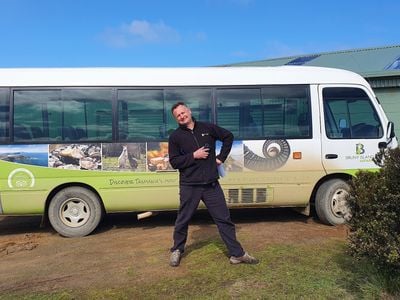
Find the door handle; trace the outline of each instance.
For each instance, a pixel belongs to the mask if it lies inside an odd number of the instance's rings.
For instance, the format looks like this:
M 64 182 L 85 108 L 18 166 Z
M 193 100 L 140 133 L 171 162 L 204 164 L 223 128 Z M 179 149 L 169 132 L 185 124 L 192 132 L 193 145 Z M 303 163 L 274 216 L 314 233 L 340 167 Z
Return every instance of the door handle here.
M 325 157 L 327 159 L 334 159 L 338 158 L 338 155 L 336 154 L 326 154 Z

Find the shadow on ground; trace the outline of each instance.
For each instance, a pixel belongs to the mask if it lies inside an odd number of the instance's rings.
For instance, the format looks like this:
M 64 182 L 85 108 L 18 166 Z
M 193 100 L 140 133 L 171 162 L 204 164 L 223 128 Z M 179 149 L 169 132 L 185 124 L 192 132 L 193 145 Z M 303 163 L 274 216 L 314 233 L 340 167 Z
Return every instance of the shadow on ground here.
M 106 232 L 114 228 L 121 228 L 140 227 L 144 229 L 151 229 L 156 227 L 169 226 L 173 226 L 176 218 L 176 211 L 165 211 L 157 213 L 153 216 L 141 220 L 137 220 L 137 214 L 133 212 L 127 213 L 114 213 L 106 215 L 94 233 Z M 270 208 L 268 209 L 260 208 L 254 209 L 231 209 L 231 217 L 234 223 L 238 225 L 242 223 L 257 222 L 306 222 L 311 218 L 300 214 L 289 208 Z M 42 225 L 42 216 L 0 216 L 0 236 L 11 234 L 29 233 L 52 232 L 51 224 Z M 194 216 L 191 223 L 193 225 L 201 225 L 214 224 L 207 210 L 199 210 Z

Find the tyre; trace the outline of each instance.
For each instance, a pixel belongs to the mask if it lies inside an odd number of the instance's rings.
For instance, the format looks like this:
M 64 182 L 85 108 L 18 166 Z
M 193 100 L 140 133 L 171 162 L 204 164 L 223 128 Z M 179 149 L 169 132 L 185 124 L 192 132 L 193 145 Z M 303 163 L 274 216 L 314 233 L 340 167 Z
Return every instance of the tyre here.
M 349 196 L 350 186 L 344 180 L 338 179 L 332 179 L 323 183 L 318 189 L 316 194 L 315 205 L 316 211 L 319 218 L 322 223 L 330 225 L 339 225 L 344 223 L 351 218 L 351 213 L 350 209 L 347 204 L 347 200 Z
M 52 199 L 49 206 L 48 213 L 49 220 L 53 228 L 61 235 L 67 237 L 81 237 L 90 234 L 98 225 L 102 217 L 103 212 L 100 200 L 96 194 L 86 188 L 80 187 L 68 187 L 58 192 Z

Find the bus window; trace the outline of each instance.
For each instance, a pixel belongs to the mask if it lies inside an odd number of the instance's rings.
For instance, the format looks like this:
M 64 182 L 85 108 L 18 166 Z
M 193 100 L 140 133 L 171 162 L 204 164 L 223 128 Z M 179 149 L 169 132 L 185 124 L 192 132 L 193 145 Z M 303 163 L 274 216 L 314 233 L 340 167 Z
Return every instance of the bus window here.
M 192 89 L 184 88 L 178 89 L 167 89 L 165 92 L 166 128 L 166 135 L 168 136 L 170 132 L 174 130 L 178 126 L 171 112 L 171 107 L 177 102 L 183 102 L 187 104 L 190 108 L 193 116 L 196 120 L 209 122 L 213 120 L 211 120 L 211 110 L 212 90 L 203 88 L 190 88 Z
M 310 107 L 309 86 L 275 86 L 273 87 L 264 87 L 262 90 L 263 112 L 263 127 L 265 136 L 269 137 L 298 138 L 311 138 L 311 118 Z
M 14 98 L 14 142 L 30 142 L 34 140 L 57 141 L 61 141 L 62 137 L 62 125 L 60 121 L 62 118 L 62 113 L 61 90 L 15 90 L 13 94 Z
M 96 141 L 100 140 L 111 141 L 112 137 L 112 114 L 111 89 L 107 90 L 99 89 L 67 89 L 63 90 L 18 90 L 14 91 L 14 141 L 19 142 L 35 142 L 39 141 L 50 142 L 58 142 L 65 141 L 69 142 L 80 141 Z
M 0 89 L 0 142 L 3 142 L 8 141 L 9 137 L 9 90 L 7 89 Z
M 164 124 L 163 95 L 163 90 L 118 90 L 118 137 L 120 141 L 145 140 L 151 139 L 149 140 L 159 139 L 164 137 L 164 127 L 160 124 Z
M 267 137 L 280 138 L 311 138 L 311 123 L 309 90 L 308 86 L 275 86 L 273 87 L 264 87 L 261 89 L 221 89 L 217 91 L 217 106 L 218 124 L 232 131 L 236 138 L 248 139 L 249 138 L 258 138 L 263 139 Z
M 342 87 L 338 88 L 324 88 L 323 93 L 325 124 L 327 137 L 333 139 L 369 138 L 381 138 L 383 133 L 382 127 L 377 114 L 372 105 L 368 96 L 363 89 L 355 88 L 348 88 Z
M 221 89 L 217 90 L 217 120 L 218 125 L 229 130 L 234 134 L 235 138 L 258 138 L 262 137 L 261 127 L 262 129 L 262 117 L 260 89 L 251 89 L 247 88 L 245 89 Z
M 63 109 L 63 140 L 68 141 L 112 141 L 112 94 L 111 89 L 64 89 L 62 95 Z

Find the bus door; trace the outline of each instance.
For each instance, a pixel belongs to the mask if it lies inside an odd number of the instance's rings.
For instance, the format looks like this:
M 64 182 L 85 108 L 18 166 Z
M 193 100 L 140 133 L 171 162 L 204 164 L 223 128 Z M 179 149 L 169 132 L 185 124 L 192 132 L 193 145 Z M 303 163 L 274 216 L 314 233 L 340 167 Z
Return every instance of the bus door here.
M 383 129 L 386 125 L 380 120 L 379 113 L 371 99 L 372 95 L 365 88 L 358 86 L 320 85 L 319 90 L 322 132 L 322 163 L 327 173 L 348 173 L 353 174 L 360 169 L 377 168 L 372 159 L 379 150 L 378 143 L 386 141 Z

